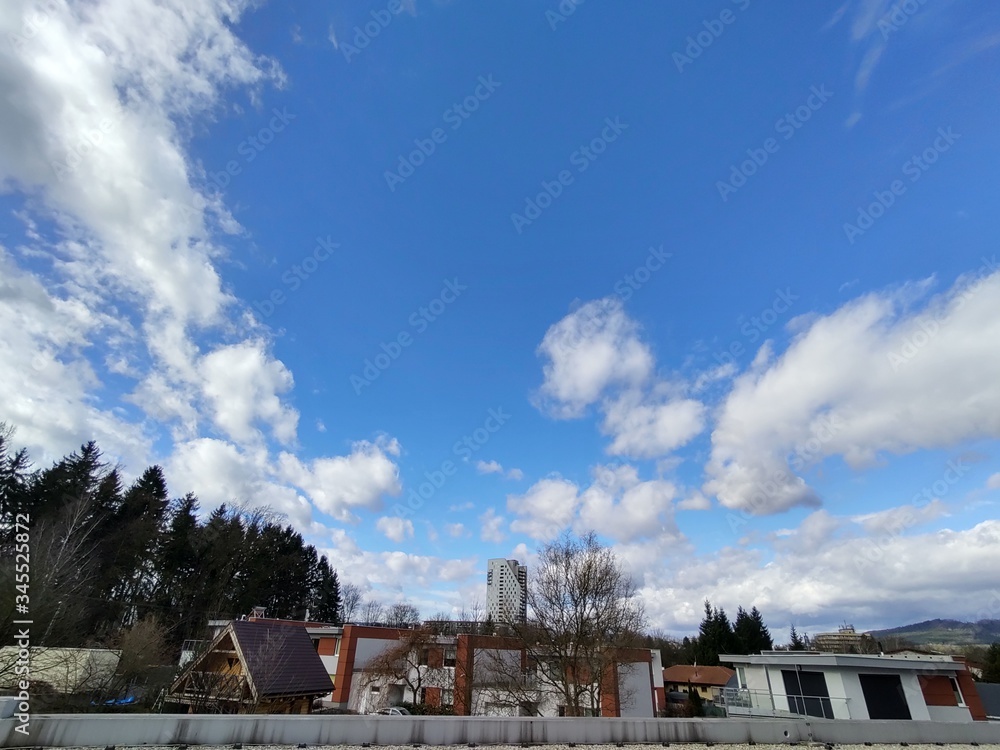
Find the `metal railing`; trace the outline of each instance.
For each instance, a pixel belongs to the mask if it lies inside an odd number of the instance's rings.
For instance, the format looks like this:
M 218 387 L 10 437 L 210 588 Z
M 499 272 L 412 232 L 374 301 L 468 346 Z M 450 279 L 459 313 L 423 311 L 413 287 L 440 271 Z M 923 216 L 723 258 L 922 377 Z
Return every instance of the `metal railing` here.
M 727 716 L 741 718 L 758 716 L 763 717 L 779 717 L 800 718 L 811 717 L 832 719 L 850 717 L 849 698 L 818 696 L 788 695 L 744 688 L 724 688 L 719 702 L 726 707 Z

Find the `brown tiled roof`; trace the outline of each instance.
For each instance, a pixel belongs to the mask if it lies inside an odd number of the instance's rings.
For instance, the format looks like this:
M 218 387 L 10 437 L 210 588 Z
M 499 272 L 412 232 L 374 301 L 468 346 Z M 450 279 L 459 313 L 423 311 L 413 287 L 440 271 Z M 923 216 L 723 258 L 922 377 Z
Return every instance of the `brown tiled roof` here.
M 689 683 L 696 685 L 724 686 L 734 674 L 733 670 L 720 666 L 705 666 L 675 665 L 664 669 L 663 679 L 665 684 L 685 684 Z
M 305 629 L 299 626 L 253 621 L 232 621 L 231 626 L 237 646 L 244 658 L 244 665 L 259 696 L 308 695 L 320 695 L 332 691 L 332 681 L 314 647 L 311 639 Z

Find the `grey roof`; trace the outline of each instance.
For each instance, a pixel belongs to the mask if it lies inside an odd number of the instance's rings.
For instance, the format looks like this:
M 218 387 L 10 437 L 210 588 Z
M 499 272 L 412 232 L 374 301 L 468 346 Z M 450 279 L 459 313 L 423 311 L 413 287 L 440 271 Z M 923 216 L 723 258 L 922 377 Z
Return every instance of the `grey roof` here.
M 231 628 L 238 647 L 245 660 L 245 666 L 259 696 L 300 695 L 319 695 L 330 692 L 333 687 L 332 681 L 314 647 L 305 627 L 249 621 L 232 621 Z

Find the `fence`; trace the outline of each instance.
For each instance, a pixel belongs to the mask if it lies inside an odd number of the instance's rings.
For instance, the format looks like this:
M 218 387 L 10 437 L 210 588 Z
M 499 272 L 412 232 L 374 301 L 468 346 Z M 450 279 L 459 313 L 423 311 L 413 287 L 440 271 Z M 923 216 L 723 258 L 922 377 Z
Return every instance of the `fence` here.
M 846 744 L 907 742 L 912 744 L 961 743 L 1000 744 L 1000 722 L 961 723 L 825 720 L 653 719 L 440 717 L 286 716 L 226 716 L 150 714 L 104 715 L 32 715 L 28 737 L 14 730 L 21 723 L 15 718 L 0 719 L 0 747 L 59 747 L 150 746 L 259 744 L 282 745 L 392 745 L 525 744 L 576 743 L 585 744 L 689 742 L 744 743 L 755 742 L 760 744 L 820 742 Z

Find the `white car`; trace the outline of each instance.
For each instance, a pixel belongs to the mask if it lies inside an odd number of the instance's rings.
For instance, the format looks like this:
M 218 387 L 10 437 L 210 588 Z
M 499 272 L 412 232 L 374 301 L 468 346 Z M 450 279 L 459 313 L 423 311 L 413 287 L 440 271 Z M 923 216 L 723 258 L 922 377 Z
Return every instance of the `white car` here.
M 374 715 L 403 716 L 411 715 L 407 708 L 400 707 L 390 707 L 377 710 Z

